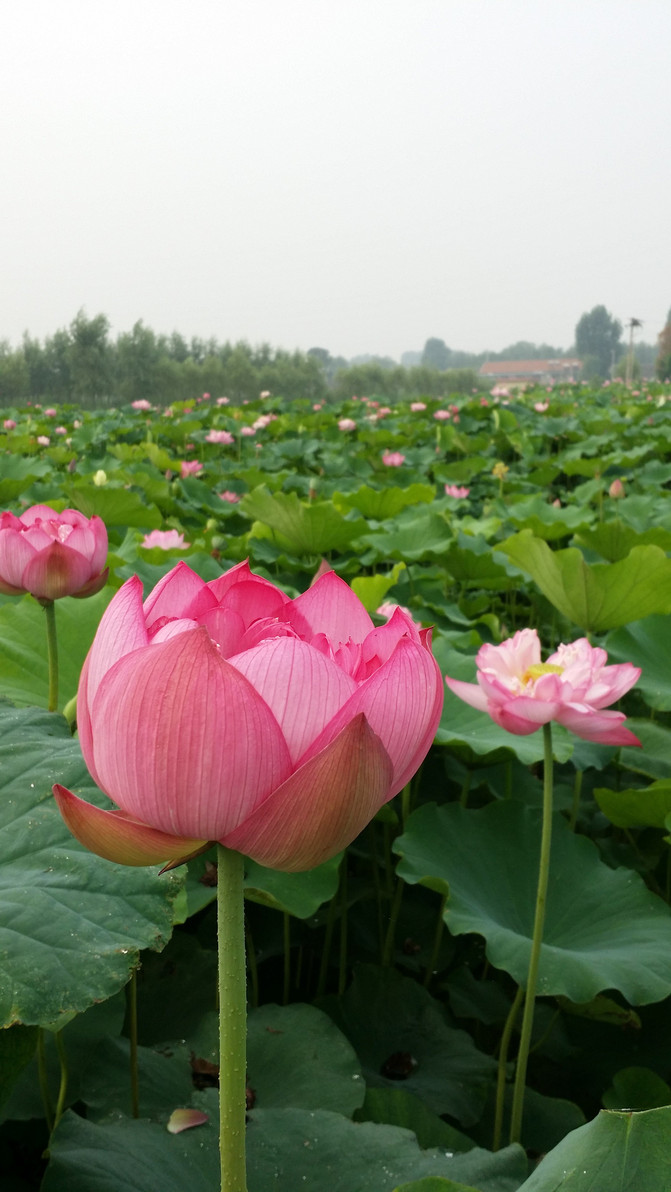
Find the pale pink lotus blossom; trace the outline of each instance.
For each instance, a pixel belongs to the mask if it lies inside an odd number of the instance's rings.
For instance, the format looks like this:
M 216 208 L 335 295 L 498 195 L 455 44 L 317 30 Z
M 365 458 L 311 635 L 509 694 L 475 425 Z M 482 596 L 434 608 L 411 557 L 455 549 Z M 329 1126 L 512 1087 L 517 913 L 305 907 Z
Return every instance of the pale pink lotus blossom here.
M 103 570 L 107 556 L 108 540 L 105 525 L 99 517 L 87 518 L 78 511 L 67 509 L 59 513 L 45 505 L 36 505 L 26 509 L 19 518 L 9 511 L 0 514 L 0 593 L 11 595 L 27 593 L 46 603 L 65 596 L 85 597 L 98 591 L 106 584 L 107 570 Z
M 446 677 L 446 682 L 451 691 L 471 706 L 489 714 L 494 721 L 509 732 L 520 735 L 531 734 L 544 724 L 555 721 L 584 739 L 607 745 L 640 745 L 638 738 L 624 726 L 625 714 L 603 709 L 623 696 L 637 681 L 642 671 L 630 663 L 607 665 L 607 652 L 590 644 L 586 638 L 562 645 L 543 664 L 537 630 L 526 628 L 497 646 L 485 643 L 476 655 L 477 683 L 470 683 Z
M 5 430 L 11 430 L 16 428 L 17 424 L 15 420 L 9 418 L 4 421 L 3 425 Z
M 425 402 L 419 401 L 415 401 L 410 404 L 410 410 L 413 412 L 419 412 L 425 410 L 427 407 Z
M 76 429 L 80 428 L 82 424 L 81 421 L 76 419 L 73 423 L 73 428 Z
M 189 544 L 185 542 L 183 534 L 175 529 L 168 530 L 164 531 L 156 529 L 144 536 L 140 546 L 148 549 L 157 547 L 163 550 L 182 549 L 186 549 Z
M 152 409 L 152 405 L 148 400 L 144 399 L 137 399 L 131 403 L 132 409 L 143 411 L 147 411 Z
M 390 407 L 379 407 L 377 416 L 380 419 L 384 418 L 392 412 Z
M 180 474 L 181 478 L 183 479 L 189 476 L 196 475 L 203 470 L 203 466 L 201 462 L 197 460 L 181 461 Z
M 622 499 L 625 495 L 625 489 L 622 480 L 617 478 L 611 482 L 609 489 L 609 496 L 614 499 Z
M 348 432 L 353 431 L 357 429 L 357 425 L 355 421 L 351 419 L 347 418 L 343 418 L 338 421 L 338 427 L 341 432 Z
M 508 397 L 510 396 L 508 388 L 502 385 L 495 385 L 490 391 L 490 395 L 493 397 Z
M 398 605 L 397 603 L 390 601 L 384 601 L 376 610 L 376 615 L 384 617 L 388 622 L 398 608 L 408 617 L 414 621 L 411 611 L 405 606 Z
M 313 403 L 312 409 L 316 412 L 317 411 L 321 410 L 323 407 L 323 403 Z
M 45 417 L 56 417 L 58 413 L 57 408 L 50 407 L 43 411 Z
M 216 401 L 217 406 L 221 406 L 229 404 L 229 398 L 226 396 L 220 396 Z
M 68 432 L 66 427 L 62 426 L 55 427 L 54 433 L 58 435 L 67 435 Z
M 202 396 L 202 400 L 204 401 L 209 400 L 211 396 L 209 392 L 204 392 Z
M 480 405 L 483 407 L 488 407 L 490 403 L 489 402 L 487 398 L 483 396 L 483 397 L 480 398 Z
M 275 419 L 272 414 L 263 414 L 256 419 L 252 425 L 255 430 L 264 429 Z
M 224 490 L 218 494 L 220 499 L 229 503 L 236 503 L 240 501 L 240 496 L 238 493 L 228 490 Z
M 447 484 L 445 484 L 444 489 L 446 495 L 453 498 L 462 499 L 467 498 L 470 493 L 470 488 L 462 486 Z
M 543 413 L 547 411 L 550 403 L 546 400 L 547 401 L 538 401 L 534 403 L 534 410 L 539 413 Z
M 446 421 L 451 419 L 452 415 L 451 411 L 441 408 L 434 412 L 433 418 L 440 421 Z
M 38 435 L 36 442 L 41 446 L 48 446 L 50 443 L 50 437 L 43 435 Z
M 163 412 L 163 416 L 168 417 L 173 417 L 174 415 L 174 411 L 172 407 L 167 407 Z
M 229 445 L 235 442 L 234 436 L 230 432 L 223 430 L 211 429 L 205 438 L 207 442 L 217 443 Z
M 405 456 L 399 452 L 385 452 L 381 457 L 384 465 L 390 467 L 400 467 L 405 461 Z
M 245 437 L 250 437 L 255 435 L 256 431 L 254 427 L 246 425 L 241 427 L 241 435 Z
M 260 392 L 260 395 L 259 395 L 261 399 L 265 399 L 271 396 L 271 391 L 265 390 Z
M 68 827 L 85 846 L 111 860 L 136 865 L 183 859 L 216 840 L 266 866 L 287 871 L 310 870 L 347 846 L 387 801 L 407 783 L 428 752 L 440 718 L 445 685 L 430 648 L 430 635 L 398 608 L 387 623 L 377 628 L 349 586 L 331 570 L 294 600 L 241 563 L 207 584 L 182 562 L 163 577 L 144 603 L 140 578 L 134 576 L 115 594 L 103 616 L 80 677 L 77 706 L 79 740 L 86 764 L 96 783 L 120 808 L 111 812 L 85 802 L 58 784 L 53 790 Z

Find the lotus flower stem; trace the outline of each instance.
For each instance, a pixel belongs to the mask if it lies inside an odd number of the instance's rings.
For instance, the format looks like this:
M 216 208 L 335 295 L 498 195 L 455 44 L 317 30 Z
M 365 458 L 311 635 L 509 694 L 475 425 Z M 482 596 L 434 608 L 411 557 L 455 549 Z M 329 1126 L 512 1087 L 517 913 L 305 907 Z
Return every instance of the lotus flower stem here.
M 38 1076 L 44 1111 L 47 1128 L 50 1134 L 53 1128 L 54 1112 L 49 1086 L 46 1067 L 45 1034 L 44 1028 L 38 1028 L 37 1053 Z
M 394 952 L 395 934 L 403 893 L 404 883 L 401 878 L 397 878 L 386 935 L 381 964 L 384 968 L 391 965 Z
M 543 724 L 544 756 L 543 804 L 541 843 L 535 912 L 521 1032 L 514 1083 L 510 1138 L 511 1143 L 520 1142 L 527 1066 L 533 1023 L 535 998 L 537 986 L 544 925 L 550 861 L 553 803 L 553 759 L 551 723 Z
M 505 1097 L 506 1075 L 508 1052 L 513 1029 L 517 1018 L 524 994 L 523 988 L 519 986 L 505 1023 L 501 1038 L 498 1061 L 497 1082 L 492 1150 L 497 1152 L 501 1143 Z
M 58 704 L 58 652 L 55 609 L 55 601 L 44 601 L 44 606 L 46 617 L 49 687 L 48 694 L 48 712 L 57 712 Z
M 64 1111 L 67 1092 L 68 1080 L 68 1073 L 67 1056 L 63 1036 L 63 1030 L 60 1030 L 55 1033 L 55 1041 L 59 1059 L 60 1067 L 60 1083 L 58 1096 L 54 1118 L 53 1129 L 57 1127 Z
M 246 1192 L 245 1133 L 246 1103 L 246 981 L 243 880 L 244 876 L 243 859 L 239 853 L 217 845 L 218 972 L 220 1049 L 220 1134 L 221 1192 Z
M 333 937 L 336 913 L 336 904 L 337 892 L 331 899 L 329 905 L 322 954 L 318 979 L 316 996 L 321 997 L 325 991 Z
M 444 913 L 447 903 L 447 893 L 442 898 L 436 924 L 432 949 L 428 965 L 426 969 L 423 983 L 426 988 L 429 985 L 434 972 L 437 966 L 440 947 L 444 930 Z
M 129 1029 L 130 1055 L 130 1076 L 131 1106 L 132 1116 L 138 1119 L 140 1115 L 139 1104 L 138 1054 L 137 986 L 137 970 L 134 969 L 126 988 Z
M 572 805 L 569 823 L 571 830 L 575 830 L 580 803 L 583 775 L 583 771 L 576 769 L 574 784 Z

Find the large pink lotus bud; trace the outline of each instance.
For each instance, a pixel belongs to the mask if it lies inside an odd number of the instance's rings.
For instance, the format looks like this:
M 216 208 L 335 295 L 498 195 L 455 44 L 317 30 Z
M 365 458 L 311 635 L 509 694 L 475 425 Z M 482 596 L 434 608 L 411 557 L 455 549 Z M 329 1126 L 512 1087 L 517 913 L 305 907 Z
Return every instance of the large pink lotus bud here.
M 242 563 L 207 584 L 181 562 L 160 582 L 143 605 L 141 580 L 133 576 L 115 595 L 103 617 L 80 677 L 77 714 L 82 752 L 94 780 L 117 804 L 119 811 L 99 811 L 60 786 L 54 790 L 68 826 L 83 844 L 108 859 L 134 865 L 184 857 L 215 840 L 273 868 L 296 872 L 316 866 L 349 844 L 383 805 L 407 783 L 429 750 L 440 717 L 444 690 L 440 672 L 430 650 L 430 635 L 399 608 L 382 627 L 377 627 L 348 585 L 331 570 L 294 601 Z
M 545 724 L 554 720 L 583 739 L 609 745 L 639 745 L 640 741 L 624 724 L 625 714 L 602 709 L 615 702 L 637 682 L 642 671 L 630 663 L 607 665 L 607 654 L 603 649 L 594 647 L 584 638 L 569 644 L 563 644 L 543 663 L 538 635 L 535 629 L 523 629 L 498 646 L 483 644 L 476 657 L 477 684 L 446 678 L 447 685 L 453 693 L 470 705 L 489 714 L 495 722 L 508 731 L 520 735 L 529 735 Z
M 89 519 L 77 511 L 67 509 L 60 513 L 45 505 L 35 505 L 18 517 L 9 511 L 0 514 L 0 592 L 12 595 L 29 593 L 42 602 L 50 602 L 64 596 L 82 597 L 94 594 L 104 586 L 107 578 L 107 569 L 103 570 L 107 556 L 108 542 L 105 525 L 97 515 Z

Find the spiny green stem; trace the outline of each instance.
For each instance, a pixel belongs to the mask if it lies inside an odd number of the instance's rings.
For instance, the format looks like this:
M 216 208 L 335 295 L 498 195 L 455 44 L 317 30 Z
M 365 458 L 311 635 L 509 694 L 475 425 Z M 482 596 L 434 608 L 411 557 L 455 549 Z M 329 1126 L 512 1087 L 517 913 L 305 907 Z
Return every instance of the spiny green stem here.
M 129 1031 L 130 1053 L 130 1076 L 131 1106 L 132 1116 L 137 1119 L 140 1115 L 139 1102 L 138 1053 L 137 985 L 137 970 L 134 969 L 126 989 Z
M 524 995 L 523 987 L 519 986 L 505 1023 L 501 1038 L 498 1061 L 494 1128 L 493 1133 L 492 1150 L 497 1152 L 501 1143 L 505 1098 L 506 1073 L 509 1045 L 514 1027 Z
M 445 894 L 441 900 L 440 907 L 437 919 L 432 950 L 425 974 L 423 983 L 426 988 L 428 986 L 435 971 L 437 966 L 439 952 L 444 930 L 444 913 L 447 903 L 448 894 Z
M 217 874 L 219 1026 L 220 1034 L 220 1136 L 221 1192 L 246 1192 L 245 1130 L 246 1108 L 246 978 L 243 881 L 244 875 L 243 859 L 241 855 L 218 844 L 217 849 L 218 868 Z
M 67 1056 L 63 1036 L 63 1030 L 58 1030 L 55 1035 L 56 1046 L 59 1058 L 60 1068 L 60 1080 L 58 1096 L 54 1118 L 53 1129 L 57 1127 L 64 1111 L 67 1092 L 68 1078 L 68 1073 Z
M 530 959 L 525 994 L 524 1010 L 514 1083 L 510 1138 L 511 1143 L 520 1141 L 527 1067 L 533 1023 L 535 1001 L 542 943 L 549 874 L 551 843 L 553 800 L 553 758 L 551 724 L 543 725 L 544 745 L 544 768 L 542 830 L 535 912 Z
M 44 1109 L 46 1125 L 50 1134 L 53 1130 L 54 1116 L 54 1110 L 49 1088 L 46 1066 L 45 1035 L 44 1029 L 40 1027 L 38 1031 L 37 1054 L 38 1075 L 41 1095 Z
M 46 616 L 48 667 L 49 686 L 48 693 L 48 712 L 55 712 L 58 707 L 58 652 L 55 609 L 54 601 L 48 601 L 43 605 Z

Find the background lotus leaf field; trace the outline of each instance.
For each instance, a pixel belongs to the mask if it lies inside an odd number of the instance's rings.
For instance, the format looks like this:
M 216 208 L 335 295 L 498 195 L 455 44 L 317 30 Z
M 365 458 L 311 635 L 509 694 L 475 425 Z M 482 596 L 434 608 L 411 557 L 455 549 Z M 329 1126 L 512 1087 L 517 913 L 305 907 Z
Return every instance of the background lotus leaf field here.
M 662 385 L 586 387 L 566 384 L 551 390 L 427 397 L 423 411 L 383 394 L 320 403 L 270 396 L 241 405 L 204 397 L 148 410 L 59 408 L 60 442 L 40 447 L 52 420 L 38 406 L 4 407 L 15 426 L 0 431 L 0 503 L 16 513 L 35 502 L 100 515 L 109 529 L 109 581 L 89 600 L 62 599 L 56 606 L 61 666 L 59 712 L 48 714 L 45 612 L 31 597 L 0 597 L 0 1177 L 3 1192 L 181 1192 L 185 1187 L 218 1190 L 214 852 L 168 874 L 111 865 L 81 850 L 62 824 L 50 792 L 56 780 L 106 806 L 87 774 L 75 731 L 75 699 L 81 667 L 105 606 L 128 576 L 139 574 L 147 592 L 181 558 L 208 581 L 243 559 L 295 597 L 326 562 L 350 583 L 377 622 L 383 601 L 404 605 L 431 633 L 442 673 L 473 681 L 476 652 L 524 627 L 537 628 L 545 651 L 585 634 L 615 662 L 633 662 L 643 675 L 619 705 L 642 746 L 615 749 L 554 731 L 555 817 L 549 893 L 521 1145 L 506 1146 L 517 1027 L 503 1073 L 504 1145 L 493 1142 L 499 1047 L 517 990 L 526 981 L 536 886 L 543 771 L 542 735 L 512 736 L 447 691 L 437 738 L 419 773 L 346 851 L 308 874 L 282 874 L 245 862 L 249 1002 L 247 1139 L 250 1191 L 417 1192 L 658 1192 L 667 1186 L 671 1110 L 671 392 Z M 134 999 L 137 1004 L 139 1116 L 134 1116 L 129 1073 Z M 176 1109 L 206 1113 L 205 1123 L 173 1135 L 166 1125 Z M 166 550 L 142 542 L 154 529 L 178 531 L 185 545 Z M 50 1139 L 47 1123 L 58 1098 L 63 1114 Z M 211 442 L 210 431 L 227 431 L 232 443 Z M 403 456 L 397 467 L 384 464 L 388 451 Z

